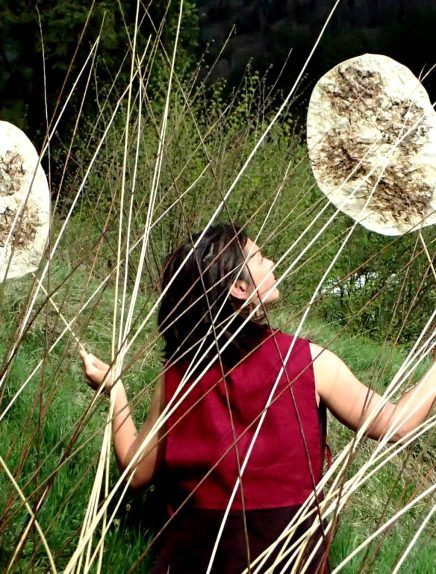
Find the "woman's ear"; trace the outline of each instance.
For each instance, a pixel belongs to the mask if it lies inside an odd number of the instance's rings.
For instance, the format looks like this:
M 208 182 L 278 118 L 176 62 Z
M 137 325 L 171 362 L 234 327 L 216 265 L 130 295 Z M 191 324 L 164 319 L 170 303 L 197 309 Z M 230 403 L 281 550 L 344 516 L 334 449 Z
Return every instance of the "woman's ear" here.
M 242 300 L 246 300 L 248 298 L 249 292 L 249 287 L 248 282 L 242 279 L 238 279 L 231 288 L 230 291 L 230 295 L 234 297 L 235 298 Z

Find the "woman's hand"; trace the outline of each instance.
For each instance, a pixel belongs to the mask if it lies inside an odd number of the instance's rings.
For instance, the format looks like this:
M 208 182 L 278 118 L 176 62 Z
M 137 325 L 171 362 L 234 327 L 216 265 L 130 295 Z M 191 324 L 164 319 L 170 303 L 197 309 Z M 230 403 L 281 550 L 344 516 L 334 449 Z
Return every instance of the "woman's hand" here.
M 93 355 L 81 350 L 80 353 L 83 363 L 83 367 L 88 384 L 95 390 L 97 390 L 103 386 L 103 392 L 108 393 L 113 385 L 113 374 L 108 364 L 105 363 Z

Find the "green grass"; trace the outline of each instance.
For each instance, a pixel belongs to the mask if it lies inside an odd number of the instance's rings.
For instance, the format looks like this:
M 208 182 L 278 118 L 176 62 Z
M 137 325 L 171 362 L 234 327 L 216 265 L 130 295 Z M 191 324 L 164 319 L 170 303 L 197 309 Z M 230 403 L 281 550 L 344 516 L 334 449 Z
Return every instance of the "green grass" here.
M 32 505 L 36 505 L 46 485 L 50 488 L 38 515 L 59 569 L 65 566 L 74 548 L 91 488 L 98 457 L 107 407 L 105 399 L 100 400 L 76 438 L 75 431 L 93 396 L 93 392 L 85 385 L 74 339 L 66 338 L 46 360 L 43 367 L 20 396 L 1 425 L 0 453 L 15 476 Z M 331 558 L 334 565 L 362 540 L 372 532 L 387 505 L 387 515 L 402 506 L 415 489 L 421 487 L 422 477 L 431 473 L 434 457 L 428 442 L 422 441 L 387 465 L 355 494 L 342 515 L 338 533 L 332 547 Z M 406 355 L 404 350 L 381 345 L 363 337 L 341 335 L 335 339 L 336 330 L 313 317 L 305 327 L 305 333 L 321 344 L 329 344 L 349 365 L 358 376 L 367 383 L 374 379 L 381 391 Z M 105 571 L 122 573 L 141 556 L 150 530 L 149 511 L 141 494 L 128 494 L 106 539 Z M 5 402 L 17 390 L 61 327 L 60 323 L 45 332 L 47 318 L 43 314 L 36 319 L 21 345 L 7 381 Z M 418 525 L 423 506 L 409 512 L 390 532 L 377 553 L 378 538 L 373 542 L 367 558 L 367 571 L 373 573 L 388 573 Z M 2 569 L 6 566 L 28 521 L 28 515 L 18 500 L 6 476 L 2 473 L 0 488 L 0 509 L 7 526 L 2 528 L 0 563 Z M 81 337 L 92 350 L 107 357 L 110 345 L 110 322 L 113 293 L 113 287 L 109 285 L 97 307 L 80 321 Z M 124 377 L 132 397 L 155 379 L 159 371 L 159 356 L 156 348 L 145 358 L 140 360 Z M 13 572 L 46 572 L 48 563 L 37 533 L 32 529 Z M 426 530 L 406 563 L 410 571 L 420 573 L 430 572 L 436 558 L 436 548 L 430 540 L 434 522 Z M 84 276 L 79 272 L 71 281 L 65 313 L 76 310 L 81 296 L 80 285 L 84 285 Z M 333 450 L 337 452 L 353 434 L 338 423 L 331 423 L 329 438 Z M 134 413 L 138 424 L 145 419 L 150 392 L 149 387 L 134 406 Z M 357 465 L 367 457 L 375 444 L 368 439 L 359 450 Z M 356 572 L 360 568 L 363 552 L 343 571 Z M 146 345 L 155 331 L 151 327 L 142 334 L 138 347 Z M 20 299 L 14 301 L 16 290 L 11 288 L 6 295 L 19 312 Z M 0 353 L 5 354 L 8 331 L 4 330 L 0 341 Z M 277 326 L 287 322 L 282 312 L 272 319 Z M 117 479 L 117 469 L 112 463 L 112 482 Z M 45 482 L 54 471 L 55 477 Z M 147 569 L 145 561 L 140 568 Z M 145 307 L 151 303 L 144 300 Z
M 46 353 L 65 327 L 57 314 L 40 294 L 32 316 L 32 324 L 20 344 L 3 391 L 2 406 L 6 406 L 41 358 L 44 364 L 18 398 L 0 427 L 0 453 L 34 509 L 47 489 L 38 516 L 59 569 L 63 570 L 75 547 L 92 486 L 107 410 L 107 402 L 102 398 L 85 417 L 94 395 L 84 382 L 75 338 L 67 333 L 50 354 Z M 362 381 L 382 391 L 398 368 L 426 320 L 434 287 L 428 280 L 428 263 L 423 255 L 413 260 L 417 248 L 412 234 L 391 241 L 358 228 L 329 277 L 330 284 L 344 287 L 343 297 L 324 291 L 312 309 L 302 334 L 336 351 Z M 202 230 L 267 124 L 272 111 L 258 108 L 262 88 L 252 80 L 250 101 L 246 96 L 236 97 L 231 111 L 222 116 L 223 104 L 216 95 L 210 102 L 204 94 L 187 112 L 180 109 L 182 97 L 174 95 L 163 169 L 154 216 L 155 221 L 209 165 L 198 185 L 153 230 L 134 317 L 139 323 L 155 302 L 162 258 L 190 230 Z M 324 201 L 313 181 L 304 145 L 295 133 L 291 115 L 287 114 L 273 129 L 222 211 L 222 218 L 245 224 L 254 237 L 277 195 L 277 200 L 258 242 L 274 260 L 304 232 Z M 116 265 L 123 149 L 121 143 L 125 120 L 122 111 L 94 167 L 45 282 L 67 319 L 71 319 Z M 386 506 L 388 516 L 403 505 L 413 491 L 434 479 L 434 435 L 420 441 L 382 469 L 353 496 L 343 514 L 332 549 L 332 563 L 336 563 L 375 529 Z M 292 332 L 351 221 L 341 215 L 307 253 L 283 285 L 280 306 L 272 313 L 272 324 Z M 103 572 L 124 573 L 140 558 L 150 532 L 151 511 L 141 495 L 128 493 L 107 536 Z M 122 376 L 133 399 L 134 416 L 138 424 L 145 420 L 153 383 L 160 371 L 159 343 L 153 342 L 156 334 L 154 315 L 126 358 L 135 364 Z M 76 320 L 73 329 L 86 348 L 105 360 L 110 360 L 115 289 L 113 273 L 105 286 Z M 0 473 L 0 570 L 7 566 L 29 519 L 5 473 Z M 139 238 L 147 213 L 151 175 L 156 157 L 157 137 L 151 111 L 142 124 L 132 237 Z M 377 552 L 378 539 L 370 546 L 365 572 L 389 572 L 416 529 L 426 509 L 421 505 L 406 515 L 390 532 Z M 0 368 L 3 366 L 31 288 L 31 277 L 0 285 Z M 78 167 L 67 175 L 68 185 L 51 229 L 55 239 L 96 143 L 92 139 L 77 155 Z M 47 572 L 48 560 L 33 527 L 11 572 Z M 426 573 L 436 561 L 432 521 L 403 567 L 411 572 Z M 353 435 L 336 421 L 331 421 L 329 439 L 334 452 L 339 452 Z M 378 283 L 353 291 L 353 278 L 360 273 L 378 273 Z M 288 265 L 333 212 L 330 207 L 311 233 L 288 257 Z M 136 133 L 132 124 L 126 189 L 130 190 Z M 131 295 L 138 258 L 138 249 L 130 257 L 127 284 Z M 369 456 L 375 444 L 369 440 L 361 445 L 355 466 Z M 364 552 L 344 571 L 359 572 Z M 434 235 L 429 229 L 423 233 L 431 248 Z M 118 472 L 112 461 L 111 484 L 117 480 Z M 213 133 L 207 131 L 215 120 L 219 120 Z M 200 143 L 197 128 L 206 137 Z M 96 135 L 105 127 L 97 123 Z M 146 561 L 139 570 L 147 571 Z M 283 263 L 276 276 L 286 268 Z

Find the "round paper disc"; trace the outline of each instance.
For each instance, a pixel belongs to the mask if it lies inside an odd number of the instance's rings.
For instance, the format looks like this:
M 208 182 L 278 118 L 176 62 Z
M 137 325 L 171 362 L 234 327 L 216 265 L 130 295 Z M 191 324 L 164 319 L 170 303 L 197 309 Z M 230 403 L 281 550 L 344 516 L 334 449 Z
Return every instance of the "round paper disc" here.
M 39 162 L 38 155 L 33 145 L 24 133 L 13 125 L 7 122 L 0 121 L 0 282 L 12 278 L 16 278 L 36 270 L 39 264 L 48 239 L 50 211 L 50 195 L 46 176 Z
M 308 149 L 313 171 L 319 186 L 336 207 L 369 229 L 387 235 L 399 235 L 436 222 L 436 115 L 425 89 L 408 68 L 383 55 L 366 54 L 343 62 L 332 69 L 319 80 L 312 94 L 308 110 L 307 131 Z

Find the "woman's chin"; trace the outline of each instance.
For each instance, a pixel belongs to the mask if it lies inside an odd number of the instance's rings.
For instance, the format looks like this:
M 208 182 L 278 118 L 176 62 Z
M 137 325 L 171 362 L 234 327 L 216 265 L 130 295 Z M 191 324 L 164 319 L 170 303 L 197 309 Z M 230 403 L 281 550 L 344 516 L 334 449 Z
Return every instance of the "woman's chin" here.
M 269 292 L 265 293 L 262 297 L 262 302 L 265 304 L 270 304 L 274 303 L 280 298 L 280 294 L 279 290 L 276 286 L 274 289 Z

